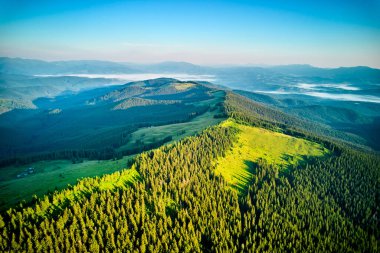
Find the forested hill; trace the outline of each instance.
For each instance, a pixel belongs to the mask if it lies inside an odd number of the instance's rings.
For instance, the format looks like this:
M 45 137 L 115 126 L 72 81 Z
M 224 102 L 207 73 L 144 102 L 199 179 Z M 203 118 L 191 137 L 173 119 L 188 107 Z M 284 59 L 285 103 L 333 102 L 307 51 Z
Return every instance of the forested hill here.
M 188 122 L 208 111 L 212 106 L 214 110 L 212 114 L 219 112 L 214 108 L 223 96 L 223 92 L 196 82 L 187 82 L 166 78 L 148 80 L 128 83 L 124 85 L 87 90 L 72 94 L 58 96 L 54 98 L 40 98 L 34 102 L 39 107 L 34 110 L 16 110 L 0 115 L 0 167 L 17 163 L 24 164 L 33 161 L 48 159 L 85 159 L 108 159 L 136 153 L 162 145 L 165 139 L 175 138 L 175 136 L 163 136 L 149 143 L 142 143 L 142 140 L 135 140 L 131 137 L 132 133 L 143 127 L 160 126 Z
M 229 99 L 234 101 L 234 103 L 227 103 L 226 109 L 231 117 L 242 119 L 243 121 L 247 121 L 254 125 L 263 126 L 270 129 L 280 128 L 284 131 L 292 132 L 295 131 L 304 135 L 322 136 L 330 139 L 335 142 L 342 142 L 346 145 L 369 149 L 365 147 L 362 140 L 357 136 L 342 131 L 338 131 L 327 125 L 314 121 L 309 120 L 285 113 L 275 108 L 267 106 L 261 103 L 256 102 L 243 96 L 230 92 L 228 95 Z
M 0 216 L 0 251 L 29 252 L 250 252 L 378 252 L 380 248 L 379 214 L 380 192 L 380 157 L 374 154 L 366 154 L 321 136 L 321 132 L 303 126 L 302 122 L 295 120 L 283 113 L 267 110 L 230 92 L 224 103 L 225 113 L 234 124 L 261 129 L 291 140 L 307 139 L 310 145 L 320 146 L 327 150 L 325 156 L 305 157 L 302 162 L 283 168 L 265 159 L 254 161 L 243 161 L 250 165 L 251 176 L 247 182 L 246 191 L 236 192 L 222 175 L 216 172 L 218 158 L 224 157 L 242 141 L 241 130 L 233 125 L 221 124 L 207 129 L 198 135 L 139 155 L 131 168 L 102 178 L 82 180 L 73 188 L 51 195 L 28 206 L 8 210 Z

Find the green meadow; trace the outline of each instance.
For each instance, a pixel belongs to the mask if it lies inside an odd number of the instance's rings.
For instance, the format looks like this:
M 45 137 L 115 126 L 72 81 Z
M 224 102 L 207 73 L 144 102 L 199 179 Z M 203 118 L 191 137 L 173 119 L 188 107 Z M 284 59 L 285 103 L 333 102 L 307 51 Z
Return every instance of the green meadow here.
M 182 123 L 171 124 L 159 126 L 147 127 L 141 128 L 131 134 L 131 140 L 125 145 L 119 148 L 118 151 L 133 149 L 136 145 L 147 144 L 152 144 L 167 137 L 172 136 L 172 142 L 179 140 L 185 137 L 196 135 L 196 134 L 210 126 L 218 124 L 225 119 L 219 118 L 214 118 L 215 115 L 221 111 L 217 110 L 210 111 L 210 110 L 196 117 L 190 121 Z M 213 93 L 214 97 L 213 99 L 203 101 L 195 103 L 194 104 L 198 106 L 202 106 L 207 105 L 214 106 L 223 100 L 224 93 L 219 91 Z
M 132 133 L 131 137 L 131 141 L 127 144 L 118 149 L 120 151 L 128 149 L 132 149 L 136 144 L 141 145 L 141 143 L 146 144 L 151 144 L 170 136 L 172 137 L 172 142 L 176 141 L 185 137 L 195 135 L 204 129 L 210 126 L 220 123 L 223 119 L 218 118 L 218 119 L 213 118 L 214 113 L 208 111 L 189 122 L 173 124 L 151 127 L 142 128 Z
M 9 207 L 23 200 L 31 200 L 33 195 L 42 196 L 48 192 L 66 188 L 68 184 L 75 185 L 79 178 L 100 176 L 127 168 L 128 163 L 134 156 L 126 156 L 119 160 L 85 161 L 81 163 L 74 164 L 70 161 L 66 160 L 61 160 L 41 161 L 26 165 L 18 166 L 10 166 L 1 168 L 0 187 L 0 208 Z M 21 174 L 28 168 L 34 168 L 34 173 L 21 178 L 17 178 L 17 175 Z
M 225 127 L 233 127 L 239 129 L 238 140 L 232 149 L 228 151 L 225 157 L 220 157 L 216 163 L 216 171 L 222 175 L 232 187 L 240 192 L 245 192 L 247 186 L 253 175 L 253 170 L 256 162 L 260 159 L 264 159 L 268 163 L 276 166 L 283 170 L 287 169 L 303 162 L 311 157 L 318 157 L 328 155 L 329 151 L 320 144 L 303 139 L 294 137 L 277 132 L 275 132 L 261 128 L 248 126 L 239 124 L 230 119 L 223 122 L 221 125 Z

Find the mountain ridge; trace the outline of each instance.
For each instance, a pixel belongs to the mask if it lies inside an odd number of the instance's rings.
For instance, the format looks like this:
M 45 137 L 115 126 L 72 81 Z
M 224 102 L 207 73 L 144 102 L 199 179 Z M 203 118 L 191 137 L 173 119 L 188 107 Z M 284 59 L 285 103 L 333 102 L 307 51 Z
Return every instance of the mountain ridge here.
M 274 65 L 261 66 L 243 65 L 215 66 L 217 65 L 200 65 L 182 61 L 166 61 L 155 63 L 138 63 L 118 61 L 94 60 L 70 60 L 48 61 L 43 60 L 22 58 L 0 57 L 0 72 L 5 74 L 4 65 L 19 64 L 23 62 L 32 64 L 41 65 L 47 69 L 49 65 L 53 66 L 57 68 L 62 67 L 63 69 L 63 73 L 69 74 L 74 72 L 64 69 L 65 65 L 71 66 L 70 64 L 79 66 L 88 64 L 91 67 L 101 66 L 102 64 L 114 68 L 114 70 L 106 73 L 118 73 L 118 69 L 122 71 L 119 73 L 140 73 L 149 70 L 154 70 L 154 72 L 161 71 L 169 73 L 172 72 L 181 73 L 177 70 L 183 70 L 183 73 L 187 73 L 193 72 L 193 73 L 209 71 L 210 72 L 222 69 L 259 69 L 284 70 L 288 69 L 297 70 L 311 70 L 318 71 L 322 70 L 331 71 L 360 70 L 376 70 L 380 71 L 380 69 L 367 66 L 357 66 L 335 67 L 319 67 L 308 64 L 296 64 Z M 95 69 L 87 72 L 83 72 L 83 70 L 79 70 L 76 74 L 80 73 L 96 73 Z M 41 73 L 45 75 L 50 73 Z M 54 72 L 58 73 L 56 69 Z

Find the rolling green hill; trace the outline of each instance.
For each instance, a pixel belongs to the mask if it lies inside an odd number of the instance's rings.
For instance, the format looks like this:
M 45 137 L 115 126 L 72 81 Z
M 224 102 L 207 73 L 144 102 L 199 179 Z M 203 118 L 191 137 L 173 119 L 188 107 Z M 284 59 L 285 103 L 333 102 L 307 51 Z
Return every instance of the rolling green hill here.
M 125 110 L 129 108 L 142 106 L 146 106 L 164 104 L 173 104 L 178 103 L 181 101 L 171 100 L 155 100 L 139 98 L 129 98 L 124 100 L 120 103 L 113 107 L 113 110 Z
M 378 154 L 362 150 L 343 141 L 345 136 L 325 126 L 308 121 L 264 105 L 230 92 L 210 90 L 205 94 L 200 91 L 210 88 L 184 85 L 178 94 L 161 94 L 149 91 L 150 81 L 139 86 L 148 90 L 143 99 L 173 99 L 172 95 L 183 99 L 183 104 L 190 104 L 195 107 L 208 106 L 206 111 L 185 122 L 140 127 L 128 136 L 137 145 L 143 143 L 147 146 L 161 138 L 171 136 L 170 143 L 137 155 L 131 165 L 121 160 L 103 162 L 106 167 L 92 169 L 91 162 L 87 161 L 74 166 L 48 164 L 52 167 L 59 166 L 55 175 L 53 167 L 50 171 L 56 176 L 58 172 L 82 170 L 88 169 L 91 173 L 122 168 L 130 168 L 95 178 L 82 178 L 76 185 L 33 200 L 2 212 L 0 216 L 0 251 L 56 252 L 73 251 L 108 252 L 337 252 L 377 252 L 380 244 L 379 216 L 380 176 L 380 158 Z M 94 105 L 84 105 L 90 107 L 107 106 L 109 113 L 118 98 L 127 99 L 127 86 L 107 99 L 96 99 Z M 12 178 L 12 168 L 8 167 L 8 179 Z M 159 80 L 155 87 L 168 85 Z M 131 148 L 128 143 L 117 148 Z M 145 105 L 138 108 L 151 107 Z

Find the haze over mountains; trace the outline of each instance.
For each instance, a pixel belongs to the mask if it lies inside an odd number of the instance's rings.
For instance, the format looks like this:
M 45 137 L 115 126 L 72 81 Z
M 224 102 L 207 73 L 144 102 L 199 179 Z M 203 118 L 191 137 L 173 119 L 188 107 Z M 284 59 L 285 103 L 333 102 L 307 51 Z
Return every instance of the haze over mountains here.
M 335 129 L 353 134 L 361 139 L 360 143 L 379 150 L 380 94 L 380 70 L 367 67 L 321 68 L 305 65 L 268 66 L 264 67 L 250 66 L 201 66 L 183 62 L 167 62 L 152 64 L 140 64 L 100 61 L 63 61 L 49 62 L 37 60 L 1 57 L 0 62 L 0 112 L 6 112 L 15 109 L 35 109 L 39 106 L 36 102 L 38 98 L 48 97 L 52 98 L 59 95 L 72 94 L 99 87 L 125 84 L 126 82 L 166 77 L 184 81 L 190 80 L 211 82 L 223 89 L 240 90 L 239 93 L 250 98 L 254 98 L 265 104 L 329 126 Z
M 200 66 L 182 62 L 166 62 L 154 64 L 140 64 L 99 61 L 67 61 L 45 62 L 46 61 L 2 57 L 0 61 L 0 72 L 2 76 L 2 87 L 25 86 L 34 80 L 28 80 L 24 85 L 22 80 L 14 80 L 16 75 L 56 78 L 64 76 L 68 78 L 77 77 L 104 78 L 111 79 L 111 84 L 117 80 L 126 81 L 134 81 L 162 77 L 171 77 L 184 80 L 201 80 L 212 81 L 218 84 L 233 88 L 243 89 L 253 91 L 269 91 L 273 93 L 293 93 L 302 90 L 306 95 L 323 97 L 323 92 L 343 92 L 352 96 L 324 97 L 339 100 L 366 101 L 366 95 L 373 95 L 367 98 L 368 102 L 380 102 L 373 96 L 379 96 L 380 70 L 366 67 L 319 68 L 308 65 L 297 65 L 256 67 L 244 66 L 220 67 Z M 8 79 L 14 81 L 7 84 Z M 75 87 L 69 87 L 66 89 L 75 89 Z

